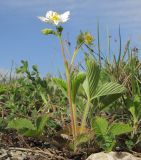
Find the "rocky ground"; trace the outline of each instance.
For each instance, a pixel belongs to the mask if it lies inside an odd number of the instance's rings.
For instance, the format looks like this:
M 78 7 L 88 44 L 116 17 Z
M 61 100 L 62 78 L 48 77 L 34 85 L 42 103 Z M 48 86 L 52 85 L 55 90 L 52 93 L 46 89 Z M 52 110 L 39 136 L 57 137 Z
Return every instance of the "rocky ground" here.
M 84 160 L 87 158 L 87 154 L 86 151 L 82 151 L 74 154 L 74 153 L 67 150 L 64 149 L 66 148 L 63 148 L 61 143 L 59 144 L 60 141 L 55 140 L 57 141 L 51 140 L 53 139 L 47 141 L 43 141 L 32 138 L 21 137 L 15 133 L 1 133 L 0 136 L 0 160 Z
M 83 149 L 76 153 L 72 152 L 71 152 L 64 147 L 63 147 L 59 137 L 58 136 L 58 140 L 52 139 L 51 138 L 46 140 L 39 140 L 32 138 L 28 138 L 20 136 L 18 134 L 11 132 L 13 133 L 0 133 L 0 160 L 87 160 L 136 160 L 141 160 L 141 154 L 139 153 L 135 153 L 135 152 L 131 154 L 125 153 L 124 156 L 122 152 L 114 152 L 116 153 L 111 152 L 110 154 L 105 154 L 104 152 L 100 152 L 101 153 L 91 155 L 93 153 L 97 152 L 99 151 L 96 151 L 92 148 L 87 149 Z M 119 158 L 119 155 L 122 155 L 123 159 Z M 97 156 L 103 158 L 97 158 Z M 118 157 L 115 156 L 118 155 Z M 110 159 L 108 158 L 111 157 Z
M 36 149 L 30 148 L 32 149 L 24 148 L 20 148 L 10 147 L 9 149 L 5 149 L 1 148 L 0 151 L 0 160 L 65 160 L 67 159 L 66 155 L 59 151 L 50 149 L 46 149 L 42 150 L 40 149 Z

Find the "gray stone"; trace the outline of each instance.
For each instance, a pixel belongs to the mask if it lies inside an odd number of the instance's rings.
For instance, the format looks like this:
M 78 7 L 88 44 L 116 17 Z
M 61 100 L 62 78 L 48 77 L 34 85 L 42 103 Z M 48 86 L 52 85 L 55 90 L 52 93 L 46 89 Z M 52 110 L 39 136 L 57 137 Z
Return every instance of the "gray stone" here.
M 3 149 L 0 149 L 0 159 L 7 157 L 7 150 Z
M 89 156 L 86 160 L 141 160 L 141 158 L 136 157 L 129 153 L 125 152 L 110 152 L 108 153 L 102 152 L 98 153 L 96 153 Z
M 10 152 L 11 157 L 12 155 L 12 160 L 25 160 L 27 156 L 27 154 L 21 151 L 16 150 L 18 151 L 12 150 Z

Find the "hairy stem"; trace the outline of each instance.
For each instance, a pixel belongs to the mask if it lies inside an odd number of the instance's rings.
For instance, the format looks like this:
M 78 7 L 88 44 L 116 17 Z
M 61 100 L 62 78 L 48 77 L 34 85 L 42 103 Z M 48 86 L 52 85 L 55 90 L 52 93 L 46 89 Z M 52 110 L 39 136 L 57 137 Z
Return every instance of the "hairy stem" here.
M 68 64 L 65 54 L 63 43 L 61 38 L 60 36 L 58 37 L 60 42 L 61 47 L 62 55 L 64 62 L 66 74 L 67 84 L 67 91 L 69 104 L 70 110 L 70 115 L 71 125 L 73 140 L 74 141 L 77 134 L 76 133 L 76 128 L 77 124 L 76 119 L 76 115 L 75 111 L 76 113 L 75 105 L 72 104 L 72 100 L 71 89 L 71 69 L 69 65 Z
M 76 129 L 77 124 L 76 121 L 76 111 L 75 107 L 72 102 L 71 91 L 71 80 L 70 76 L 71 74 L 69 70 L 66 76 L 67 78 L 67 86 L 68 96 L 70 111 L 71 125 L 73 138 L 74 141 L 76 136 L 77 136 Z

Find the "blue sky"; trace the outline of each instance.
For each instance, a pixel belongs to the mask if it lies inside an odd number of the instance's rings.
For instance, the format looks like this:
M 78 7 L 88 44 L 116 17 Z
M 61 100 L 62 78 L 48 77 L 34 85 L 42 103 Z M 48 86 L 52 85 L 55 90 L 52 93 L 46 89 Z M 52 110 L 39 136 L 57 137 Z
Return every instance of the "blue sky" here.
M 121 29 L 122 38 L 123 46 L 130 38 L 132 41 L 132 47 L 136 46 L 140 48 L 141 38 L 141 0 L 75 0 L 2 0 L 0 2 L 0 53 L 1 57 L 0 70 L 9 70 L 13 61 L 15 66 L 20 66 L 20 60 L 28 60 L 30 65 L 37 64 L 43 76 L 49 73 L 57 74 L 59 70 L 63 72 L 63 65 L 62 60 L 60 54 L 60 50 L 59 45 L 57 39 L 52 36 L 48 37 L 41 34 L 41 30 L 47 27 L 51 27 L 50 25 L 42 23 L 37 18 L 37 16 L 44 16 L 47 11 L 52 10 L 57 11 L 61 13 L 68 10 L 71 12 L 70 19 L 67 23 L 63 24 L 64 30 L 64 38 L 69 40 L 74 43 L 76 37 L 79 33 L 80 30 L 85 31 L 90 31 L 96 39 L 96 29 L 98 20 L 100 24 L 100 30 L 101 48 L 103 49 L 103 53 L 106 54 L 107 46 L 107 40 L 106 35 L 107 29 L 112 37 L 112 46 L 115 46 L 115 39 L 118 39 L 118 28 L 120 23 Z M 116 54 L 116 47 L 112 47 L 112 52 Z M 77 57 L 81 59 L 82 53 Z

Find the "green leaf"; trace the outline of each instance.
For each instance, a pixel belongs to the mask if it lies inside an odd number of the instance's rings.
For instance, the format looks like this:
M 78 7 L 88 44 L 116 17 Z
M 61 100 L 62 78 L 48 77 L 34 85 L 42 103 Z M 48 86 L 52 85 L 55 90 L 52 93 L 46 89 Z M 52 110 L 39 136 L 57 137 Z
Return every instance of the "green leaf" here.
M 76 99 L 76 95 L 80 85 L 82 84 L 85 79 L 86 75 L 83 73 L 78 73 L 76 77 L 73 77 L 72 82 L 72 92 L 71 90 L 72 94 L 72 99 L 74 103 Z
M 48 105 L 48 101 L 44 93 L 40 91 L 41 92 L 39 92 L 42 99 L 45 105 Z
M 66 82 L 62 79 L 58 78 L 53 78 L 53 82 L 59 87 L 57 88 L 60 88 L 62 92 L 65 96 L 66 98 L 67 96 L 67 86 Z
M 24 129 L 19 130 L 18 132 L 22 135 L 30 137 L 37 137 L 38 136 L 37 133 L 37 129 L 33 130 L 24 128 Z
M 134 99 L 134 103 L 140 104 L 141 103 L 141 99 L 139 95 L 137 94 L 135 94 Z
M 0 94 L 4 94 L 7 90 L 6 86 L 2 85 L 0 85 Z
M 32 68 L 34 71 L 38 73 L 38 66 L 37 65 L 33 65 Z
M 104 118 L 100 117 L 96 117 L 92 122 L 91 124 L 93 129 L 94 129 L 94 133 L 96 136 L 97 141 L 101 148 L 102 148 L 106 151 L 111 151 L 115 144 L 115 140 L 113 139 L 114 137 L 109 134 L 108 131 L 108 121 Z
M 134 144 L 133 140 L 129 140 L 129 139 L 125 141 L 125 143 L 128 149 L 131 150 L 133 149 L 134 145 Z
M 41 32 L 45 35 L 54 34 L 55 36 L 55 31 L 54 31 L 51 29 L 45 28 L 47 29 L 43 29 Z
M 18 68 L 16 68 L 16 73 L 27 73 L 28 71 L 28 62 L 23 60 L 21 60 L 22 66 Z
M 115 136 L 123 134 L 128 133 L 132 131 L 132 127 L 128 124 L 120 123 L 116 123 L 112 124 L 112 125 L 109 130 L 110 133 L 111 131 L 112 135 L 114 135 Z
M 98 140 L 100 141 L 98 142 L 102 142 L 100 144 L 101 148 L 102 148 L 107 152 L 113 151 L 112 150 L 116 143 L 116 140 L 112 138 L 114 137 L 108 135 L 108 134 L 106 135 L 105 135 L 103 139 L 100 139 L 100 136 Z
M 6 127 L 11 128 L 18 130 L 23 129 L 27 129 L 36 130 L 35 126 L 34 126 L 30 120 L 23 118 L 17 118 L 17 119 L 9 121 L 8 126 Z
M 133 117 L 134 122 L 138 121 L 137 120 L 137 116 L 135 108 L 135 106 L 131 106 L 129 109 L 130 112 Z
M 104 139 L 105 134 L 106 135 L 108 127 L 108 121 L 104 118 L 100 117 L 96 117 L 93 121 L 92 119 L 91 125 L 94 130 L 94 132 L 95 132 L 97 136 L 102 136 Z
M 90 141 L 90 139 L 95 135 L 91 132 L 87 133 L 88 134 L 84 133 L 83 133 L 77 136 L 74 143 L 75 143 L 75 147 L 76 147 L 84 143 L 88 143 L 86 142 Z
M 122 94 L 120 92 L 119 94 L 109 95 L 104 96 L 100 97 L 99 102 L 103 104 L 103 106 L 99 109 L 103 109 L 114 102 L 119 98 L 120 98 Z
M 89 89 L 88 78 L 86 77 L 85 81 L 83 83 L 83 88 L 86 94 L 88 100 L 89 99 L 90 99 Z
M 41 134 L 43 131 L 47 123 L 48 119 L 48 115 L 46 114 L 42 116 L 37 119 L 37 125 L 36 123 L 37 129 L 38 134 Z
M 85 81 L 84 82 L 83 86 L 85 91 L 88 98 L 91 99 L 95 94 L 97 86 L 99 81 L 100 75 L 100 68 L 98 64 L 92 59 L 86 58 L 86 77 L 87 77 Z
M 139 95 L 135 94 L 133 98 L 134 99 L 129 99 L 129 98 L 126 100 L 127 106 L 129 110 L 129 111 L 131 114 L 133 118 L 134 123 L 137 123 L 137 120 L 138 122 L 141 117 L 141 109 L 140 111 L 141 105 L 141 100 Z
M 87 74 L 89 85 L 90 98 L 91 97 L 95 95 L 95 93 L 99 80 L 100 76 L 100 68 L 98 64 L 93 60 L 87 60 L 86 62 L 87 70 Z
M 117 94 L 124 93 L 126 91 L 125 87 L 117 83 L 113 82 L 108 82 L 110 83 L 106 83 L 100 86 L 97 90 L 95 94 L 91 99 L 92 100 L 96 98 L 104 96 Z

